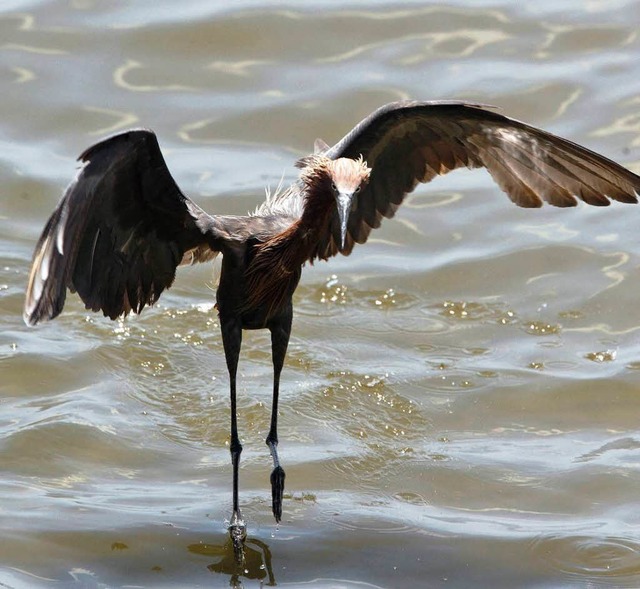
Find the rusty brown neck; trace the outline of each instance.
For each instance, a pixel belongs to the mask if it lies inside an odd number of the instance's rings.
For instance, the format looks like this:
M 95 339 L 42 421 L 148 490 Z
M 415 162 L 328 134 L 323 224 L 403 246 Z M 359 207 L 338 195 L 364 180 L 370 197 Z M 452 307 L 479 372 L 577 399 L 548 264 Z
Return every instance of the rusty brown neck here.
M 259 245 L 247 273 L 247 306 L 254 307 L 267 306 L 270 314 L 276 312 L 287 302 L 287 297 L 292 294 L 300 275 L 301 267 L 309 260 L 313 260 L 321 232 L 325 231 L 331 215 L 333 198 L 331 191 L 331 181 L 329 176 L 307 184 L 303 175 L 304 189 L 303 197 L 305 201 L 302 216 L 286 230 L 263 243 Z
M 312 254 L 313 247 L 317 245 L 320 238 L 326 231 L 335 207 L 335 201 L 331 185 L 332 181 L 328 174 L 317 174 L 311 183 L 305 183 L 304 206 L 303 213 L 296 226 L 296 237 L 300 242 L 301 253 L 308 259 Z
M 354 192 L 360 189 L 360 185 L 368 180 L 370 170 L 362 159 L 352 160 L 345 158 L 333 160 L 321 155 L 313 155 L 301 160 L 301 196 L 304 200 L 301 217 L 284 231 L 256 246 L 255 254 L 247 271 L 247 307 L 267 307 L 271 313 L 282 307 L 291 297 L 299 279 L 302 265 L 318 258 L 324 259 L 338 251 L 333 245 L 328 246 L 332 239 L 329 226 L 336 206 L 335 195 L 339 189 Z

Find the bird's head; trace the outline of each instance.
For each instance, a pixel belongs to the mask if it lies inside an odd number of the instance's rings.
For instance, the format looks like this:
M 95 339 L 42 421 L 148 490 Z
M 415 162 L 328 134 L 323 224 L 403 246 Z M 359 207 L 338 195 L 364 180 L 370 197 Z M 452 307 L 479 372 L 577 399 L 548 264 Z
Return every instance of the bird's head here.
M 341 241 L 341 250 L 345 245 L 347 226 L 350 212 L 356 208 L 358 195 L 368 182 L 371 170 L 361 156 L 357 159 L 345 158 L 340 158 L 333 160 L 320 155 L 315 155 L 305 159 L 301 176 L 308 189 L 308 193 L 315 195 L 330 196 L 335 203 L 340 223 Z
M 371 170 L 363 159 L 340 158 L 332 161 L 329 169 L 331 184 L 330 188 L 334 196 L 339 217 L 341 234 L 341 248 L 344 248 L 347 230 L 347 224 L 350 212 L 356 208 L 358 195 L 369 179 Z

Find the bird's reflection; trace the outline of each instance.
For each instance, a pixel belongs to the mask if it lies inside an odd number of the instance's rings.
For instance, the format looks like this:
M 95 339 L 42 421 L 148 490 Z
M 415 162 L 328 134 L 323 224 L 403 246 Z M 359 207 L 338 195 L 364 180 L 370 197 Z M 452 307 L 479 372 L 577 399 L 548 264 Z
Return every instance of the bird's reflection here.
M 230 576 L 229 585 L 235 589 L 242 589 L 242 578 L 253 580 L 266 581 L 266 586 L 275 586 L 276 582 L 273 572 L 271 551 L 267 544 L 257 539 L 249 538 L 239 550 L 231 539 L 227 538 L 225 544 L 207 544 L 201 543 L 188 545 L 188 550 L 193 553 L 211 558 L 215 558 L 215 562 L 210 563 L 207 567 L 211 572 L 225 574 Z

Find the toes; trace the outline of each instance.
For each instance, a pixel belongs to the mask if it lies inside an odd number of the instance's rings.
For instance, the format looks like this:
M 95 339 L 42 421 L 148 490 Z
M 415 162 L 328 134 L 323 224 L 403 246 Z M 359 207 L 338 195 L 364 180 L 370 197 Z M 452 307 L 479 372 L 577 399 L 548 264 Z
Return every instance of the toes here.
M 284 489 L 285 473 L 282 467 L 278 466 L 271 472 L 272 500 L 272 507 L 274 516 L 278 524 L 281 520 L 282 512 L 282 505 Z
M 237 550 L 242 548 L 247 535 L 247 530 L 246 525 L 237 511 L 232 516 L 230 524 L 228 528 L 229 534 L 235 549 Z

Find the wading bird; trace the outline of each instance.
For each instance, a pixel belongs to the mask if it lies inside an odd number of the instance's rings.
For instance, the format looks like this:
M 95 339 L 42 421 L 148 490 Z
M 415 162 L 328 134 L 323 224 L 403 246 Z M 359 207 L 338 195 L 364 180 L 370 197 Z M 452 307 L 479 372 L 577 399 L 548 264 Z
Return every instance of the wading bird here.
M 275 465 L 271 475 L 273 515 L 280 522 L 285 474 L 279 462 L 277 425 L 279 383 L 292 323 L 292 298 L 305 263 L 341 254 L 349 255 L 356 243 L 364 243 L 372 229 L 391 216 L 416 185 L 460 167 L 485 168 L 514 203 L 523 207 L 540 207 L 544 201 L 559 207 L 575 206 L 579 199 L 596 206 L 610 205 L 610 200 L 636 204 L 640 188 L 640 177 L 612 161 L 577 144 L 502 115 L 483 105 L 456 101 L 400 102 L 384 105 L 354 127 L 333 148 L 317 139 L 314 154 L 299 160 L 300 178 L 290 187 L 268 197 L 252 215 L 240 216 L 208 215 L 180 191 L 167 168 L 154 132 L 137 128 L 103 140 L 80 155 L 81 168 L 48 221 L 36 246 L 26 296 L 24 319 L 30 325 L 56 317 L 63 309 L 67 288 L 78 293 L 87 308 L 114 319 L 156 302 L 164 289 L 172 285 L 178 265 L 209 261 L 221 253 L 223 258 L 216 300 L 230 381 L 231 435 L 230 451 L 233 469 L 233 511 L 229 530 L 235 543 L 241 545 L 245 532 L 238 501 L 238 469 L 242 448 L 238 434 L 236 411 L 236 374 L 243 329 L 270 329 L 274 372 L 271 423 L 266 441 Z

